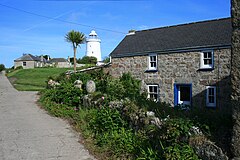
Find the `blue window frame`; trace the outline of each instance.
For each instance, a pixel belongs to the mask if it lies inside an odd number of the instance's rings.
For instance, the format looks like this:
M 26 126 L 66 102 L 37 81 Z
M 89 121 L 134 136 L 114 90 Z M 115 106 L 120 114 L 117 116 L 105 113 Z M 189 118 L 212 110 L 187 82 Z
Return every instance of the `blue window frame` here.
M 192 84 L 176 84 L 178 83 L 174 84 L 174 106 L 176 106 L 180 104 L 181 105 L 190 105 L 191 107 L 192 99 Z

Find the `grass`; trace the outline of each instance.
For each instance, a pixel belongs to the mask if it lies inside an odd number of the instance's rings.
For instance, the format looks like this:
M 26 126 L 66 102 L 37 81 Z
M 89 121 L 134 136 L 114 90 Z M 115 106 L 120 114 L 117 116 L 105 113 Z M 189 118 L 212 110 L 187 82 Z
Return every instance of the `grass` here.
M 45 88 L 46 86 L 46 82 L 50 76 L 54 78 L 58 76 L 58 75 L 67 71 L 67 70 L 71 70 L 73 69 L 65 68 L 35 68 L 33 69 L 26 69 L 14 70 L 14 71 L 7 74 L 7 78 L 8 77 L 10 81 L 17 90 L 24 91 L 39 91 Z
M 57 77 L 62 73 L 66 72 L 68 70 L 73 70 L 73 68 L 34 68 L 32 69 L 24 69 L 14 70 L 8 73 L 7 76 L 12 84 L 17 90 L 22 91 L 39 91 L 45 88 L 46 86 L 46 81 L 47 81 L 49 77 L 55 78 Z M 83 69 L 86 68 L 94 66 L 92 64 L 88 64 L 83 67 L 77 68 L 77 70 Z

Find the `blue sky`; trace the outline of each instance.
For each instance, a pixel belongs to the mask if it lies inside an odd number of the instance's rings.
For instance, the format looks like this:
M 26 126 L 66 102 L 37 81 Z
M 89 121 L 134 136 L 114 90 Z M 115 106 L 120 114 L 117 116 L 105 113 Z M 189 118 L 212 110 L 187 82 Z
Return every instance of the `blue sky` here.
M 0 0 L 0 64 L 5 64 L 6 67 L 12 67 L 14 59 L 18 58 L 24 53 L 30 53 L 34 55 L 48 54 L 53 58 L 61 57 L 66 58 L 73 55 L 73 51 L 71 45 L 64 40 L 65 33 L 73 29 L 82 32 L 87 36 L 93 28 L 96 31 L 102 42 L 101 44 L 102 58 L 108 56 L 111 52 L 131 29 L 140 30 L 160 27 L 199 21 L 230 17 L 230 0 L 169 0 L 126 0 L 122 1 L 118 0 L 96 1 L 78 0 L 72 1 L 36 0 L 32 1 L 28 0 Z M 86 47 L 84 43 L 78 50 L 77 57 L 79 58 L 85 55 Z M 74 22 L 72 23 L 65 23 L 67 22 Z

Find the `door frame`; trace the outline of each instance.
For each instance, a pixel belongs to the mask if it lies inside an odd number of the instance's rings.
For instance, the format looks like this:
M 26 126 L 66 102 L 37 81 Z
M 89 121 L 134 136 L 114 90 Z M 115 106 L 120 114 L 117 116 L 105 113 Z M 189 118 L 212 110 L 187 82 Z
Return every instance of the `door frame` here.
M 190 87 L 190 107 L 192 104 L 192 84 L 190 83 L 174 83 L 174 106 L 177 106 L 179 103 L 179 98 L 180 94 L 179 96 L 179 90 L 181 86 L 186 86 Z

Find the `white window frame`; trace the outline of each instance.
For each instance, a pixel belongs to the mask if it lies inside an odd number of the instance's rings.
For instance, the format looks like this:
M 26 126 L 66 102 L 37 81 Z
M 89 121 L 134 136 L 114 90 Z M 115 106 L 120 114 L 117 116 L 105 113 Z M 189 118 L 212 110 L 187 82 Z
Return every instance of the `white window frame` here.
M 157 70 L 157 63 L 158 59 L 157 54 L 149 54 L 148 59 L 148 69 L 151 70 Z M 152 62 L 151 57 L 155 57 L 156 59 L 156 61 L 153 61 Z M 155 63 L 156 67 L 152 67 L 151 63 Z
M 27 64 L 24 60 L 22 63 L 23 66 L 26 66 Z
M 158 101 L 159 99 L 159 86 L 157 85 L 147 85 L 148 89 L 148 99 L 152 98 L 151 97 L 150 95 L 152 94 L 156 94 L 157 95 L 157 99 L 154 99 L 154 101 Z M 150 87 L 157 87 L 157 92 L 156 93 L 154 92 L 150 92 Z
M 206 86 L 206 106 L 209 107 L 216 107 L 216 86 Z M 209 96 L 213 96 L 214 98 L 214 103 L 208 101 L 211 101 L 209 100 Z M 213 94 L 215 95 L 209 95 L 210 93 L 209 94 L 209 89 L 213 89 Z
M 214 67 L 214 51 L 212 50 L 205 50 L 207 51 L 202 51 L 200 54 L 200 69 L 213 69 Z M 212 64 L 204 64 L 204 60 L 207 60 L 205 59 L 210 59 Z M 204 58 L 204 53 L 211 53 L 211 57 L 209 58 L 210 57 Z

